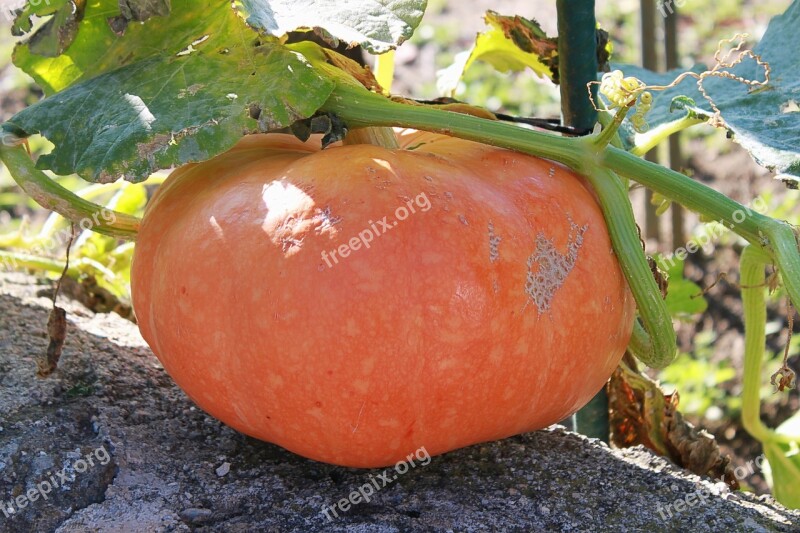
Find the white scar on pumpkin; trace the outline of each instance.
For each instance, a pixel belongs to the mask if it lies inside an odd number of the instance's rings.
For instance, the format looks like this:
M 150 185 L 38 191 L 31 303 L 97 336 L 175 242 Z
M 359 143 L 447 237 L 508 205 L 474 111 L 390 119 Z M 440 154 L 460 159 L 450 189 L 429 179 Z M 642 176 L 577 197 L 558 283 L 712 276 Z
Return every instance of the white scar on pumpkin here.
M 489 254 L 490 262 L 494 263 L 499 257 L 499 246 L 502 240 L 500 236 L 495 234 L 495 229 L 493 223 L 490 221 L 488 224 L 489 246 Z
M 541 231 L 537 235 L 535 252 L 528 258 L 527 265 L 528 270 L 525 287 L 525 291 L 530 299 L 536 306 L 540 314 L 546 313 L 550 308 L 554 295 L 563 284 L 574 267 L 578 257 L 578 253 L 583 244 L 583 237 L 589 225 L 579 226 L 569 218 L 570 228 L 566 253 L 562 254 L 556 248 L 552 239 L 548 239 Z

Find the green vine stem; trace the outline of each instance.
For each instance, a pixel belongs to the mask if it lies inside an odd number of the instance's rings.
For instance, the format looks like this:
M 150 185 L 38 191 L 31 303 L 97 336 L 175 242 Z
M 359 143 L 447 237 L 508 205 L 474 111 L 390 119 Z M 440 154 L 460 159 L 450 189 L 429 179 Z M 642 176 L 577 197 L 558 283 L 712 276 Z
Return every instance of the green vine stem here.
M 86 201 L 94 202 L 113 193 L 110 201 L 105 204 L 105 208 L 109 211 L 114 209 L 116 199 L 129 187 L 142 186 L 159 185 L 163 183 L 167 177 L 167 173 L 155 173 L 143 182 L 136 184 L 121 180 L 111 183 L 95 183 L 81 189 L 75 193 Z M 52 236 L 58 229 L 69 226 L 70 221 L 58 213 L 53 212 L 47 219 L 36 237 L 39 240 L 45 240 Z
M 645 161 L 625 151 L 608 146 L 601 156 L 601 164 L 681 205 L 710 219 L 719 221 L 753 245 L 768 254 L 772 263 L 778 266 L 782 280 L 795 307 L 800 303 L 800 256 L 797 238 L 793 229 L 789 224 L 760 214 L 744 206 L 722 194 L 671 169 Z
M 533 153 L 543 158 L 561 162 L 573 168 L 594 155 L 591 149 L 578 143 L 579 139 L 562 137 L 527 129 L 501 121 L 491 120 L 422 105 L 412 105 L 396 102 L 351 83 L 340 83 L 319 111 L 334 113 L 343 118 L 350 128 L 375 126 L 402 127 L 441 133 L 522 152 Z
M 623 106 L 618 109 L 611 120 L 604 123 L 601 131 L 592 137 L 594 145 L 596 149 L 601 149 L 608 145 L 621 146 L 619 135 L 619 129 L 631 108 L 635 105 L 636 101 L 634 98 L 628 105 Z
M 5 265 L 12 266 L 16 269 L 28 269 L 59 274 L 63 273 L 65 266 L 65 261 L 19 252 L 9 252 L 0 250 L 0 264 Z M 77 277 L 82 272 L 87 272 L 101 276 L 108 280 L 113 280 L 115 274 L 102 264 L 90 258 L 85 258 L 72 259 L 66 273 L 72 277 Z
M 751 245 L 746 247 L 742 253 L 740 266 L 745 329 L 745 357 L 742 402 L 742 423 L 747 432 L 761 442 L 779 442 L 790 443 L 800 441 L 800 437 L 779 434 L 765 426 L 760 418 L 760 385 L 766 340 L 765 325 L 767 320 L 765 295 L 766 287 L 765 267 L 772 262 L 769 255 Z
M 56 212 L 74 222 L 79 223 L 83 220 L 91 221 L 93 230 L 99 233 L 128 240 L 135 240 L 140 222 L 139 218 L 112 210 L 114 221 L 109 222 L 99 215 L 105 208 L 80 197 L 52 180 L 43 172 L 35 167 L 34 163 L 23 146 L 12 146 L 0 145 L 0 160 L 4 163 L 19 186 L 42 207 Z
M 642 247 L 627 190 L 621 179 L 613 172 L 605 168 L 589 166 L 574 169 L 586 177 L 596 193 L 605 218 L 612 244 L 632 292 L 642 321 L 641 328 L 638 324 L 635 329 L 634 340 L 630 347 L 635 356 L 652 368 L 663 368 L 672 362 L 677 354 L 676 340 L 670 315 L 660 290 L 654 278 Z
M 636 135 L 636 145 L 629 153 L 638 156 L 643 156 L 662 142 L 672 135 L 690 127 L 707 122 L 705 120 L 688 115 L 683 118 L 667 123 L 652 129 L 645 133 Z

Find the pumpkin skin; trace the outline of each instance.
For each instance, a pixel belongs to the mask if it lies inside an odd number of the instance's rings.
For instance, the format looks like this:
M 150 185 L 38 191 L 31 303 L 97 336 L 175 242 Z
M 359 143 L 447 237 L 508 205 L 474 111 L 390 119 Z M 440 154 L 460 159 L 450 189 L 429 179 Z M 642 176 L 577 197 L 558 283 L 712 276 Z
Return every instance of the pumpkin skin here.
M 281 134 L 247 136 L 230 151 L 204 163 L 187 165 L 174 171 L 148 204 L 138 237 L 132 271 L 133 304 L 143 336 L 177 384 L 205 411 L 237 430 L 315 460 L 353 467 L 378 467 L 392 464 L 423 447 L 431 455 L 546 427 L 577 411 L 604 385 L 621 358 L 631 334 L 635 306 L 614 254 L 600 209 L 582 178 L 553 162 L 442 135 L 399 131 L 399 151 L 371 145 L 334 146 L 321 151 L 318 138 L 305 143 Z

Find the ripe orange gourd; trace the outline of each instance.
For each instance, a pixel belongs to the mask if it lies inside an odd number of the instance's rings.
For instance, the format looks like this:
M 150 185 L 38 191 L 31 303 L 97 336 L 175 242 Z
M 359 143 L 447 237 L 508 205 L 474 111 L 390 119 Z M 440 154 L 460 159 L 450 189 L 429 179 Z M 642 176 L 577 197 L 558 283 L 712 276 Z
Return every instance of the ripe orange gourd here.
M 581 177 L 549 161 L 441 135 L 403 131 L 398 151 L 371 145 L 334 146 L 321 151 L 318 139 L 303 143 L 285 134 L 250 135 L 228 152 L 206 162 L 182 166 L 171 175 L 149 203 L 138 238 L 132 272 L 133 303 L 143 335 L 176 383 L 202 408 L 235 429 L 319 461 L 358 467 L 388 466 L 423 446 L 431 455 L 548 426 L 581 408 L 604 384 L 623 354 L 631 333 L 634 305 L 611 245 L 600 209 Z

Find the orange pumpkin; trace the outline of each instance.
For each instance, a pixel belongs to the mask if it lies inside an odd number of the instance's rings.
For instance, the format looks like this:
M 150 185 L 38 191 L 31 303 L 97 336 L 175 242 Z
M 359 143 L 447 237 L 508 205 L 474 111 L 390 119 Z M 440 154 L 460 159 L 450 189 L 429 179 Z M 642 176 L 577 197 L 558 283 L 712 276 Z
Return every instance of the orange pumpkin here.
M 230 151 L 203 163 L 178 168 L 156 193 L 146 211 L 137 242 L 132 273 L 133 302 L 143 336 L 174 380 L 201 408 L 237 430 L 315 460 L 355 467 L 388 466 L 422 447 L 433 455 L 476 443 L 543 428 L 578 410 L 602 387 L 620 359 L 631 335 L 634 304 L 614 254 L 600 209 L 582 178 L 553 162 L 441 135 L 409 131 L 399 134 L 400 150 L 370 145 L 333 146 L 321 151 L 318 139 L 305 143 L 281 134 L 247 136 Z

